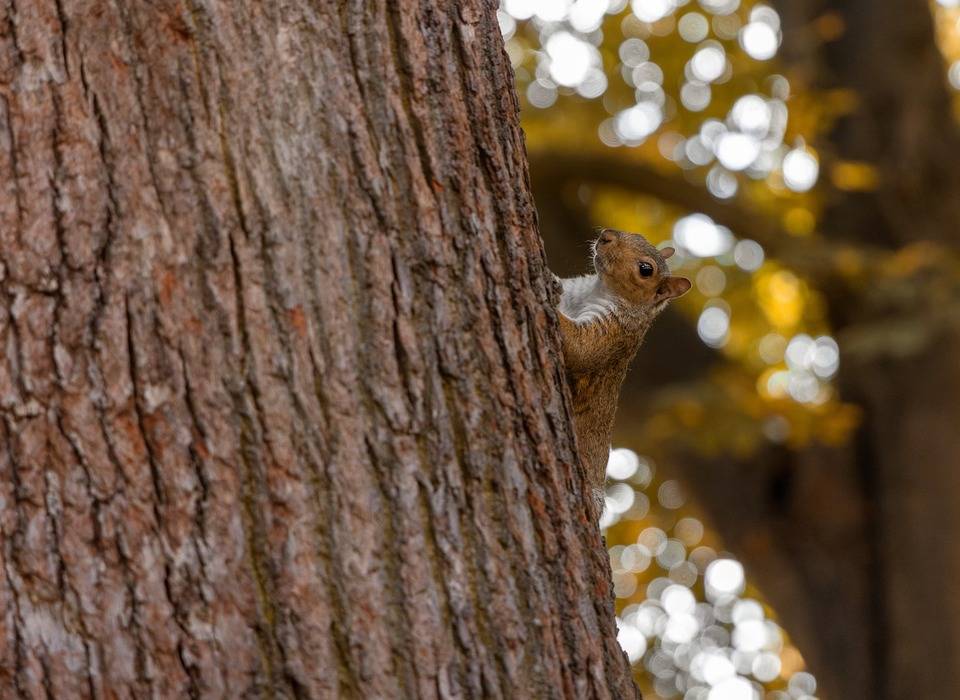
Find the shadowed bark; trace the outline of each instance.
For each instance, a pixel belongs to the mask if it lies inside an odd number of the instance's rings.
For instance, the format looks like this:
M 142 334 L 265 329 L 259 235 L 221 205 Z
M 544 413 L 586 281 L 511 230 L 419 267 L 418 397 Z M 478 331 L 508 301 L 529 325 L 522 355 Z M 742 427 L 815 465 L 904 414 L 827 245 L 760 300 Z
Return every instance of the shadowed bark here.
M 616 643 L 607 562 L 576 460 L 545 263 L 530 197 L 511 72 L 491 2 L 285 2 L 14 0 L 0 9 L 0 697 L 634 697 L 628 663 Z

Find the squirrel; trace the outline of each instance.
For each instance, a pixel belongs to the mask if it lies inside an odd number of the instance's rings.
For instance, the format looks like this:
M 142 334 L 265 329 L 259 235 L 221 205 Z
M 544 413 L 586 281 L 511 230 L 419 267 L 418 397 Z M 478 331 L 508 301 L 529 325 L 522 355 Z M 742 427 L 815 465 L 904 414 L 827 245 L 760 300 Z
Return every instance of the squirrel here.
M 593 262 L 596 274 L 557 280 L 562 288 L 558 309 L 563 353 L 568 383 L 572 394 L 576 438 L 595 500 L 600 504 L 620 387 L 651 323 L 671 300 L 687 292 L 692 285 L 688 279 L 671 275 L 665 260 L 676 252 L 670 247 L 659 250 L 640 235 L 604 228 L 592 244 Z

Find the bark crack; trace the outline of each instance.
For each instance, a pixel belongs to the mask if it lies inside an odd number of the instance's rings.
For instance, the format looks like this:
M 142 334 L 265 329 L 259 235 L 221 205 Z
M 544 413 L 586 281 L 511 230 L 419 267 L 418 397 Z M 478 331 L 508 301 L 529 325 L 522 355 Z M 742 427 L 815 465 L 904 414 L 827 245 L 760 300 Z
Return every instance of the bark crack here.
M 137 679 L 145 688 L 145 694 L 149 697 L 154 696 L 155 692 L 152 682 L 147 670 L 148 662 L 148 651 L 153 652 L 153 646 L 148 643 L 141 619 L 140 605 L 136 589 L 137 578 L 133 570 L 132 558 L 125 543 L 123 529 L 116 532 L 114 543 L 123 576 L 123 583 L 130 606 L 129 617 L 128 621 L 136 641 L 134 652 L 134 668 Z
M 134 336 L 134 316 L 131 311 L 129 295 L 124 294 L 124 310 L 126 321 L 126 348 L 128 356 L 128 375 L 132 388 L 132 406 L 139 432 L 139 436 L 143 443 L 146 452 L 153 490 L 152 508 L 155 520 L 155 527 L 159 528 L 164 521 L 160 510 L 166 503 L 166 495 L 163 487 L 158 459 L 152 442 L 141 402 L 143 401 L 143 391 L 139 374 L 140 370 Z
M 70 81 L 70 72 L 68 58 L 67 42 L 66 37 L 68 25 L 66 15 L 63 8 L 62 0 L 54 0 L 57 15 L 60 28 L 59 35 L 60 39 L 61 61 L 62 59 L 66 79 Z
M 14 658 L 13 681 L 18 694 L 22 698 L 30 697 L 23 683 L 22 676 L 25 670 L 27 654 L 21 630 L 25 628 L 20 602 L 20 591 L 15 583 L 13 570 L 15 569 L 14 552 L 21 549 L 23 538 L 23 529 L 26 525 L 20 504 L 20 483 L 14 451 L 15 447 L 11 439 L 12 433 L 9 418 L 4 417 L 4 423 L 11 469 L 17 523 L 15 531 L 3 537 L 4 561 L 4 570 L 7 587 L 10 592 L 8 604 L 13 609 L 12 622 L 14 641 Z
M 19 185 L 20 176 L 18 148 L 14 130 L 14 116 L 11 111 L 10 102 L 5 94 L 0 93 L 0 102 L 3 106 L 2 122 L 6 128 L 8 138 L 10 145 L 9 153 L 12 175 L 12 181 L 16 184 L 13 188 L 17 219 L 17 225 L 14 231 L 17 243 L 22 242 L 21 235 L 23 228 L 23 205 L 21 189 Z M 4 260 L 4 267 L 9 273 L 13 273 L 8 264 Z M 0 254 L 0 260 L 4 259 Z
M 233 270 L 237 321 L 242 347 L 241 368 L 242 384 L 230 389 L 234 404 L 235 414 L 239 420 L 240 447 L 238 454 L 243 467 L 241 496 L 250 569 L 256 588 L 260 621 L 255 630 L 261 656 L 267 678 L 270 698 L 276 695 L 278 681 L 286 676 L 278 672 L 276 658 L 280 654 L 277 632 L 277 613 L 272 592 L 272 577 L 265 544 L 265 528 L 257 501 L 257 494 L 265 495 L 266 491 L 262 476 L 262 465 L 256 446 L 265 444 L 269 446 L 269 440 L 258 432 L 247 405 L 247 398 L 254 402 L 254 410 L 259 413 L 255 400 L 256 386 L 252 373 L 252 356 L 251 343 L 247 326 L 242 267 L 233 236 L 228 234 L 229 247 Z M 235 206 L 241 206 L 237 200 Z

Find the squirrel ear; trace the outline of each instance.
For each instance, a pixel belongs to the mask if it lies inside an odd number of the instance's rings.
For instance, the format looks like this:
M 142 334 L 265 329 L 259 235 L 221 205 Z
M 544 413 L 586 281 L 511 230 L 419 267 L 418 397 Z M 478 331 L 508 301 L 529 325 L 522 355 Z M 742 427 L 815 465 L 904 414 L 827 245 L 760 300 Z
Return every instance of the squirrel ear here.
M 670 299 L 678 297 L 686 293 L 691 288 L 692 284 L 687 278 L 681 277 L 671 276 L 662 281 L 658 289 L 658 296 L 662 299 Z
M 675 254 L 675 249 L 672 247 L 665 247 L 659 250 L 661 255 L 664 259 L 668 259 Z

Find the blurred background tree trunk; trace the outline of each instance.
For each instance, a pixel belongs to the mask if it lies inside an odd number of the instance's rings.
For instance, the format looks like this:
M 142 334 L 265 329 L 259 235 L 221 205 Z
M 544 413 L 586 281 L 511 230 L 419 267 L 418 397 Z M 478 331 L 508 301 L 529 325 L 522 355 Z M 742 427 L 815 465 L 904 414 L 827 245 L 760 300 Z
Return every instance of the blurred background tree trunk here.
M 878 286 L 869 266 L 862 272 L 867 284 L 836 281 L 825 287 L 833 323 L 845 353 L 839 380 L 841 395 L 863 407 L 863 420 L 853 448 L 840 454 L 822 452 L 813 458 L 820 472 L 831 471 L 861 493 L 864 542 L 860 546 L 859 586 L 852 588 L 835 612 L 860 609 L 868 639 L 854 632 L 856 620 L 830 615 L 833 622 L 817 634 L 822 639 L 835 638 L 826 650 L 865 644 L 866 693 L 843 685 L 845 668 L 833 668 L 840 697 L 907 698 L 952 697 L 960 693 L 960 595 L 955 591 L 960 559 L 955 537 L 960 528 L 960 301 L 927 270 L 931 258 L 955 259 L 960 250 L 960 130 L 952 113 L 943 60 L 937 47 L 928 3 L 903 0 L 839 0 L 829 3 L 784 3 L 786 47 L 800 29 L 828 21 L 842 29 L 837 40 L 821 44 L 818 53 L 791 56 L 824 89 L 849 91 L 855 100 L 853 110 L 836 124 L 825 147 L 834 185 L 822 223 L 822 234 L 831 244 L 866 244 L 893 255 L 894 281 Z M 842 168 L 852 162 L 874 172 L 875 186 L 860 190 L 844 179 Z M 843 527 L 832 527 L 822 544 L 839 545 Z
M 742 236 L 756 238 L 788 265 L 795 264 L 824 291 L 843 355 L 838 385 L 842 398 L 859 406 L 862 420 L 851 444 L 839 448 L 812 446 L 799 450 L 770 445 L 751 457 L 695 454 L 685 447 L 663 453 L 661 463 L 692 488 L 733 552 L 745 559 L 750 573 L 779 614 L 817 678 L 824 698 L 850 700 L 955 697 L 960 691 L 960 596 L 956 592 L 960 554 L 955 542 L 960 523 L 960 304 L 951 293 L 952 284 L 927 271 L 937 259 L 957 260 L 960 244 L 960 133 L 950 108 L 943 59 L 937 48 L 928 3 L 903 0 L 785 0 L 776 4 L 783 18 L 784 52 L 792 82 L 829 93 L 854 106 L 819 144 L 827 204 L 820 230 L 826 250 L 815 251 L 731 202 L 721 202 L 680 176 L 651 171 L 610 153 L 579 158 L 550 152 L 532 154 L 532 177 L 552 263 L 566 273 L 583 267 L 589 225 L 596 224 L 575 204 L 591 185 L 612 186 L 650 195 L 685 210 L 704 211 Z M 624 391 L 614 443 L 649 450 L 637 437 L 652 412 L 657 388 L 704 378 L 717 360 L 678 313 L 670 310 L 650 335 Z M 870 266 L 885 265 L 883 276 Z
M 608 565 L 575 457 L 543 252 L 531 203 L 513 79 L 491 2 L 289 3 L 15 1 L 0 8 L 0 291 L 0 695 L 7 697 L 634 697 L 628 662 L 616 642 Z

